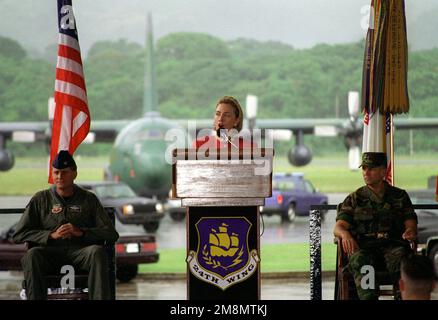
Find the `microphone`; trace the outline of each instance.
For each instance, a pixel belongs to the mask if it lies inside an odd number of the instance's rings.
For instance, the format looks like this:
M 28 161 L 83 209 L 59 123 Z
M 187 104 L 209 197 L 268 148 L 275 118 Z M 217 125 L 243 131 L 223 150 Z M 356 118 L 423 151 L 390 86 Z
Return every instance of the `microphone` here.
M 219 131 L 223 128 L 221 126 L 219 127 L 218 128 L 216 131 L 217 138 L 218 136 L 220 139 L 221 135 L 221 131 Z
M 219 137 L 223 139 L 233 146 L 238 149 L 238 145 L 237 147 L 231 140 L 231 137 L 227 135 L 227 134 L 221 125 L 216 131 L 216 135 Z

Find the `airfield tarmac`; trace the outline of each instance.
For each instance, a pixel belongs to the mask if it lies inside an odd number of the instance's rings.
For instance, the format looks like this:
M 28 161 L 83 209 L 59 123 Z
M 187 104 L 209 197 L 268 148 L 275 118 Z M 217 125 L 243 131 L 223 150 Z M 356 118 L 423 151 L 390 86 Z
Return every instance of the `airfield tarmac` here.
M 186 280 L 181 276 L 174 277 L 170 276 L 166 278 L 152 279 L 150 275 L 139 275 L 132 281 L 128 283 L 117 283 L 116 300 L 186 300 Z M 278 278 L 267 278 L 262 276 L 261 285 L 261 300 L 310 300 L 310 290 L 309 281 L 304 273 Z M 21 272 L 0 272 L 0 300 L 20 300 L 19 294 L 23 277 Z M 322 284 L 323 300 L 333 300 L 334 286 L 334 278 L 330 276 L 325 278 Z

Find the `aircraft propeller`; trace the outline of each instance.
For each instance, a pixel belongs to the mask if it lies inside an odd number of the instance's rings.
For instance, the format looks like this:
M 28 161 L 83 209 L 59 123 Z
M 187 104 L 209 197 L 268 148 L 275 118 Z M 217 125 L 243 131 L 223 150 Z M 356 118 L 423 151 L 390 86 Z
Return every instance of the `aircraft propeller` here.
M 357 170 L 359 165 L 360 157 L 360 146 L 362 142 L 362 135 L 363 125 L 361 119 L 359 119 L 360 110 L 359 109 L 359 93 L 355 91 L 350 91 L 348 95 L 348 108 L 349 118 L 344 121 L 341 125 L 324 124 L 312 126 L 312 131 L 308 127 L 286 129 L 288 124 L 284 124 L 283 129 L 275 129 L 266 130 L 262 135 L 266 137 L 270 136 L 273 140 L 282 141 L 291 141 L 293 131 L 295 138 L 295 145 L 288 151 L 287 156 L 290 163 L 295 166 L 303 166 L 308 164 L 312 159 L 312 151 L 304 144 L 303 135 L 306 133 L 312 133 L 316 136 L 331 137 L 342 135 L 344 138 L 345 145 L 348 151 L 348 165 L 351 170 Z M 256 120 L 257 110 L 257 97 L 249 94 L 246 99 L 246 107 L 247 123 L 250 130 L 257 128 Z

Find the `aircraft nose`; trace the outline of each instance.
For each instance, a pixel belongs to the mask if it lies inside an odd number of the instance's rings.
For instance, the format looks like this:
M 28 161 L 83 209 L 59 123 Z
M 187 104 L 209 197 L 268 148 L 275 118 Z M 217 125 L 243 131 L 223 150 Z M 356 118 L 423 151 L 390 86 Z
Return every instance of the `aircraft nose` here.
M 171 180 L 171 165 L 167 163 L 162 155 L 154 154 L 146 154 L 141 157 L 140 161 L 141 173 L 145 186 L 152 189 L 154 188 L 157 189 L 161 188 L 164 186 L 170 186 Z

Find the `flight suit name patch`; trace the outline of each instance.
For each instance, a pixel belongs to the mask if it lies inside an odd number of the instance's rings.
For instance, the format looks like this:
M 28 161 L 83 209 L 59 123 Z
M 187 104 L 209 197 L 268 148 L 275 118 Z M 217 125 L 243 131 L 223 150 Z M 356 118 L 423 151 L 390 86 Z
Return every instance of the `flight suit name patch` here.
M 79 205 L 72 205 L 68 207 L 68 211 L 71 212 L 76 213 L 80 213 L 81 211 L 81 206 Z

